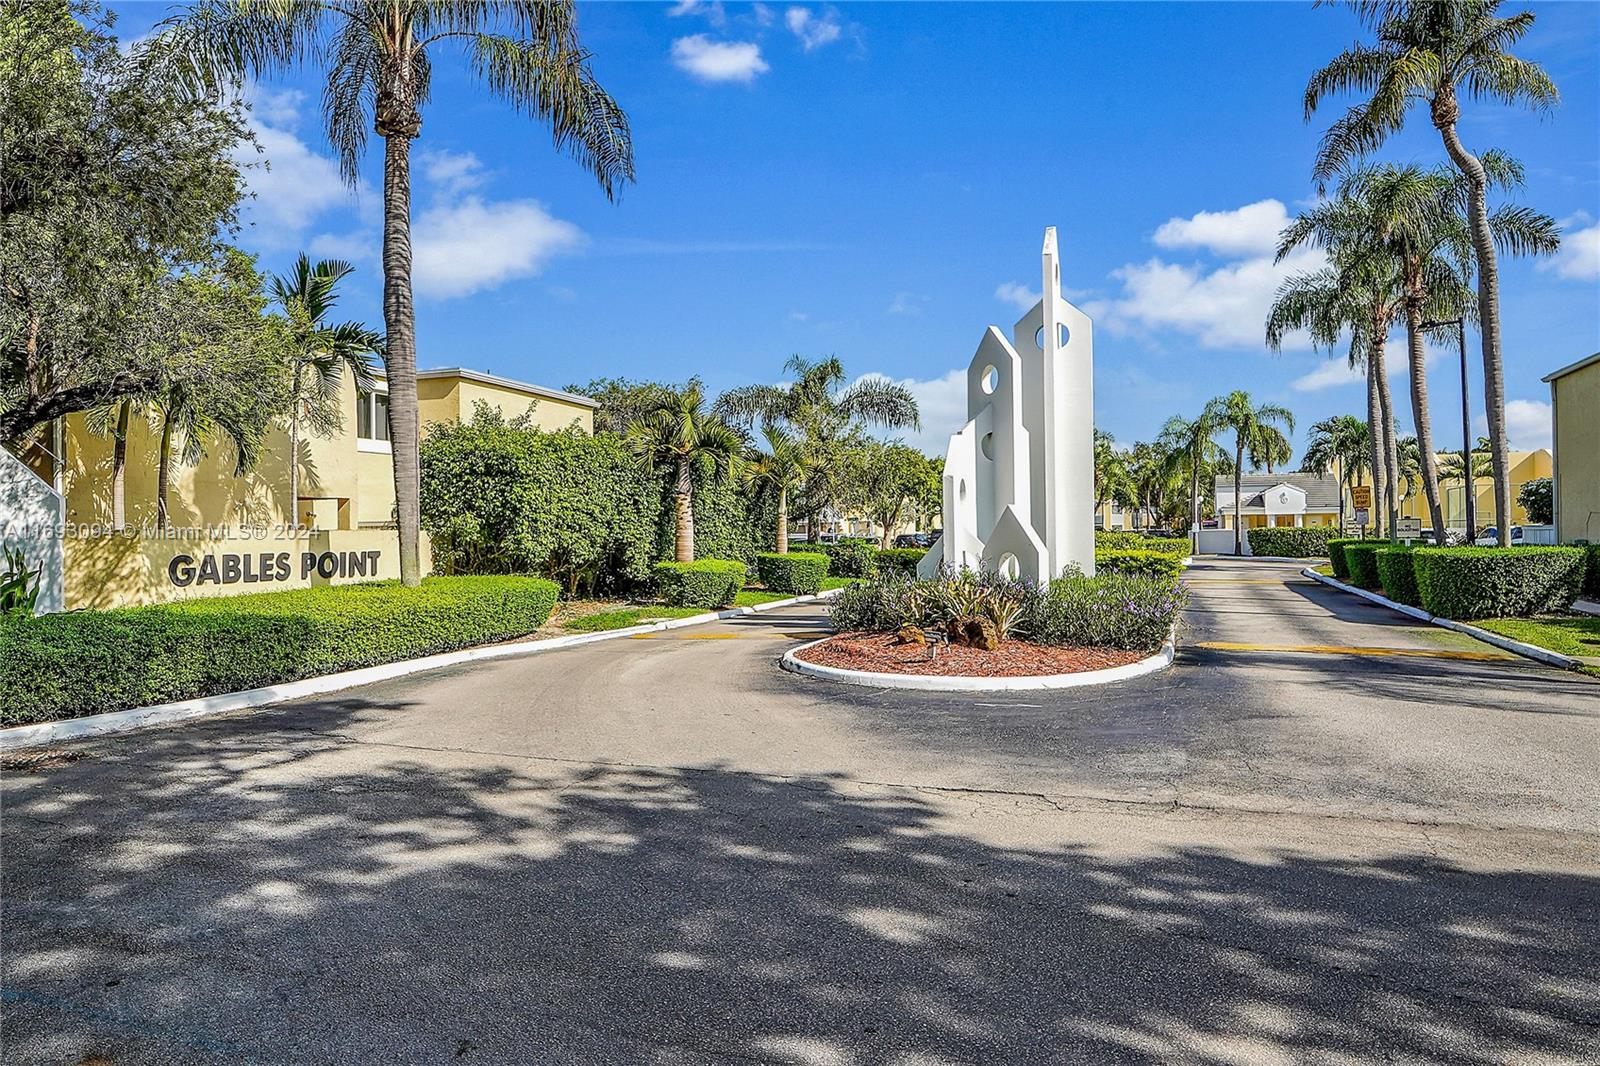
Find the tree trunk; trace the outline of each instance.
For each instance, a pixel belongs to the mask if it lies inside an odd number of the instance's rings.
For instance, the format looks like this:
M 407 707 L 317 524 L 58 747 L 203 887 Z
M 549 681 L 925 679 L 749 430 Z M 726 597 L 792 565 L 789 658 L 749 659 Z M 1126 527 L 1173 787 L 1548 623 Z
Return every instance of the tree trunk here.
M 1381 416 L 1385 442 L 1385 459 L 1389 473 L 1385 496 L 1385 510 L 1389 536 L 1392 540 L 1398 535 L 1399 487 L 1402 473 L 1399 461 L 1398 446 L 1391 391 L 1388 385 L 1386 368 L 1381 345 L 1378 350 L 1379 363 L 1377 376 Z
M 1411 400 L 1419 452 L 1419 474 L 1422 481 L 1436 543 L 1443 545 L 1445 532 L 1436 461 L 1433 445 L 1425 369 L 1425 348 L 1422 327 L 1421 300 L 1419 296 L 1407 301 L 1407 335 Z
M 415 588 L 420 582 L 419 535 L 420 526 L 419 445 L 419 417 L 417 393 L 414 308 L 412 289 L 412 254 L 409 221 L 409 137 L 404 133 L 385 135 L 383 268 L 384 272 L 383 304 L 387 342 L 386 364 L 389 401 L 389 424 L 395 491 L 401 581 L 404 586 Z
M 1503 547 L 1510 545 L 1511 492 L 1508 442 L 1505 421 L 1505 397 L 1502 347 L 1499 314 L 1498 263 L 1486 205 L 1486 175 L 1482 164 L 1460 141 L 1455 125 L 1457 107 L 1453 95 L 1434 102 L 1435 122 L 1451 159 L 1468 180 L 1468 222 L 1477 265 L 1479 322 L 1484 370 L 1484 394 L 1491 454 L 1498 544 Z
M 163 423 L 158 452 L 157 509 L 156 521 L 157 529 L 163 531 L 168 530 L 168 499 L 170 456 L 172 436 L 172 421 L 169 413 L 163 416 Z
M 291 525 L 298 526 L 300 520 L 299 501 L 299 430 L 298 423 L 301 403 L 300 394 L 303 365 L 297 360 L 292 376 L 291 385 L 291 407 L 289 423 L 289 472 L 290 476 L 289 515 Z
M 787 487 L 780 484 L 779 489 L 777 512 L 776 545 L 777 554 L 786 554 L 788 550 L 788 504 Z
M 1339 535 L 1343 537 L 1345 530 L 1345 503 L 1346 477 L 1344 461 L 1342 455 L 1335 455 L 1338 471 L 1337 475 L 1338 497 L 1338 511 Z
M 1197 446 L 1196 451 L 1191 456 L 1191 532 L 1193 553 L 1198 553 L 1199 543 L 1200 517 L 1199 486 L 1199 471 L 1201 458 Z
M 694 526 L 692 503 L 692 483 L 688 459 L 678 459 L 674 492 L 676 511 L 675 549 L 675 560 L 680 563 L 693 562 L 695 557 Z
M 1385 440 L 1377 376 L 1381 370 L 1381 354 L 1377 358 L 1369 349 L 1367 360 L 1368 393 L 1367 397 L 1370 461 L 1373 478 L 1373 491 L 1369 517 L 1372 524 L 1374 535 L 1381 535 L 1383 503 L 1387 474 Z M 1381 353 L 1381 343 L 1377 349 Z
M 1242 519 L 1241 508 L 1242 474 L 1242 466 L 1244 454 L 1244 434 L 1238 433 L 1237 438 L 1236 458 L 1234 480 L 1235 556 L 1242 556 L 1243 538 L 1241 526 Z
M 112 489 L 112 528 L 121 532 L 126 526 L 125 473 L 128 435 L 131 416 L 131 401 L 124 400 L 120 405 L 114 438 Z

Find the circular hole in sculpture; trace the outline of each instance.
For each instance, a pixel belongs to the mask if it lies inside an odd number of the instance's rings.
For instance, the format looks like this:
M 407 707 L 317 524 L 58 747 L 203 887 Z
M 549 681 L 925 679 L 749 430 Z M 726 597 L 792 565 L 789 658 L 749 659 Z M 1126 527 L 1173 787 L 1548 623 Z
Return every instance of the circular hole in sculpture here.
M 997 568 L 997 574 L 1007 579 L 1016 579 L 1020 574 L 1020 564 L 1018 559 L 1013 553 L 1006 553 L 1000 558 Z
M 1064 324 L 1058 323 L 1058 336 L 1059 346 L 1064 348 L 1067 344 L 1069 339 L 1069 332 L 1067 328 Z M 1045 350 L 1044 337 L 1044 327 L 1040 326 L 1036 332 L 1035 341 L 1036 346 L 1041 350 Z
M 1044 327 L 1041 325 L 1036 332 L 1035 339 L 1035 344 L 1041 351 L 1044 350 Z
M 1059 346 L 1063 348 L 1066 347 L 1069 339 L 1069 332 L 1065 324 L 1058 323 L 1059 342 Z
M 988 432 L 982 437 L 980 443 L 980 447 L 983 455 L 986 459 L 993 460 L 993 432 Z
M 993 394 L 998 386 L 998 371 L 993 365 L 985 366 L 980 378 L 980 385 L 984 394 Z

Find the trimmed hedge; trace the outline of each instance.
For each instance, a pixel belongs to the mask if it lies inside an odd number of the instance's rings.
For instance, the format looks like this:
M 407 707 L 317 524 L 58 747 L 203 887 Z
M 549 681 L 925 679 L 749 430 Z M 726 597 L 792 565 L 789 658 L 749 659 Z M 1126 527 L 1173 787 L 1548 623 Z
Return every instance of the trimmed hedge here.
M 819 592 L 823 578 L 827 576 L 830 561 L 827 556 L 819 553 L 774 553 L 757 553 L 756 566 L 761 583 L 770 591 L 800 595 L 810 595 Z
M 1600 600 L 1600 544 L 1587 545 L 1584 549 L 1586 556 L 1586 575 L 1583 587 L 1583 593 L 1586 599 Z
M 1273 556 L 1293 558 L 1311 558 L 1329 555 L 1329 543 L 1340 532 L 1336 526 L 1320 527 L 1265 527 L 1248 529 L 1247 534 L 1252 554 L 1258 556 Z
M 1125 550 L 1143 550 L 1177 552 L 1182 557 L 1187 557 L 1191 554 L 1192 546 L 1188 538 L 1169 538 L 1153 537 L 1130 531 L 1104 530 L 1096 530 L 1095 535 L 1095 543 L 1097 551 L 1106 549 Z
M 1348 581 L 1351 577 L 1343 549 L 1346 545 L 1363 543 L 1364 538 L 1336 538 L 1330 537 L 1326 543 L 1328 554 L 1335 576 L 1342 580 Z
M 548 580 L 519 576 L 426 578 L 416 590 L 391 581 L 202 599 L 105 611 L 84 611 L 0 620 L 0 725 L 9 726 L 62 719 L 196 698 L 413 658 L 526 635 L 544 624 L 557 602 L 557 586 Z
M 927 549 L 917 548 L 892 548 L 877 550 L 872 557 L 875 569 L 881 572 L 886 570 L 915 575 L 917 567 L 927 553 Z
M 1384 593 L 1390 599 L 1409 606 L 1421 607 L 1422 603 L 1417 585 L 1410 547 L 1390 546 L 1380 549 L 1376 554 L 1376 565 Z
M 729 605 L 743 587 L 748 572 L 745 564 L 739 561 L 710 559 L 701 559 L 689 563 L 659 562 L 652 569 L 661 598 L 667 605 L 707 608 Z
M 1097 547 L 1095 554 L 1095 564 L 1097 572 L 1102 570 L 1128 574 L 1137 574 L 1153 576 L 1175 577 L 1181 573 L 1183 556 L 1168 552 L 1142 549 L 1126 549 Z
M 832 543 L 804 543 L 803 550 L 807 552 L 819 552 L 828 556 L 831 561 L 830 573 L 835 576 L 850 577 L 865 577 L 871 574 L 873 567 L 873 554 L 877 550 L 875 542 L 861 539 L 842 539 Z
M 1348 580 L 1359 587 L 1371 590 L 1381 590 L 1382 584 L 1377 565 L 1376 555 L 1379 550 L 1387 550 L 1390 546 L 1388 541 L 1372 540 L 1363 542 L 1348 543 L 1343 546 L 1343 553 L 1348 573 Z
M 1422 606 L 1434 615 L 1455 619 L 1521 616 L 1568 609 L 1581 591 L 1586 562 L 1585 551 L 1578 547 L 1524 546 L 1507 548 L 1489 547 L 1416 548 L 1411 553 Z

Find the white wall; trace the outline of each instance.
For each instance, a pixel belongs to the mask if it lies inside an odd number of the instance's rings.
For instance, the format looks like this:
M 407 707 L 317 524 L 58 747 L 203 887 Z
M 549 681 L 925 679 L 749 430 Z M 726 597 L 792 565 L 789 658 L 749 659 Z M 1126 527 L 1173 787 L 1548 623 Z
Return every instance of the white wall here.
M 43 566 L 36 610 L 39 614 L 63 610 L 63 550 L 61 537 L 64 509 L 62 497 L 8 450 L 0 446 L 0 542 L 7 548 L 20 548 L 30 569 Z

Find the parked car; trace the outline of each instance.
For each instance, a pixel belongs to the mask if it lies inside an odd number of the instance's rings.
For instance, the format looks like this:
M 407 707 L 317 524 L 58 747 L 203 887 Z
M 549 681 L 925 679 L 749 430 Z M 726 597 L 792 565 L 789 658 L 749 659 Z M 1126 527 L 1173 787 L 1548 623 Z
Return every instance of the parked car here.
M 908 533 L 898 535 L 894 541 L 894 548 L 920 548 L 925 549 L 931 546 L 932 538 L 926 533 Z
M 1493 546 L 1498 544 L 1497 530 L 1493 527 L 1485 527 L 1474 543 L 1479 546 Z M 1512 526 L 1510 531 L 1511 535 L 1510 542 L 1512 546 L 1519 546 L 1525 544 L 1525 532 L 1522 526 Z

